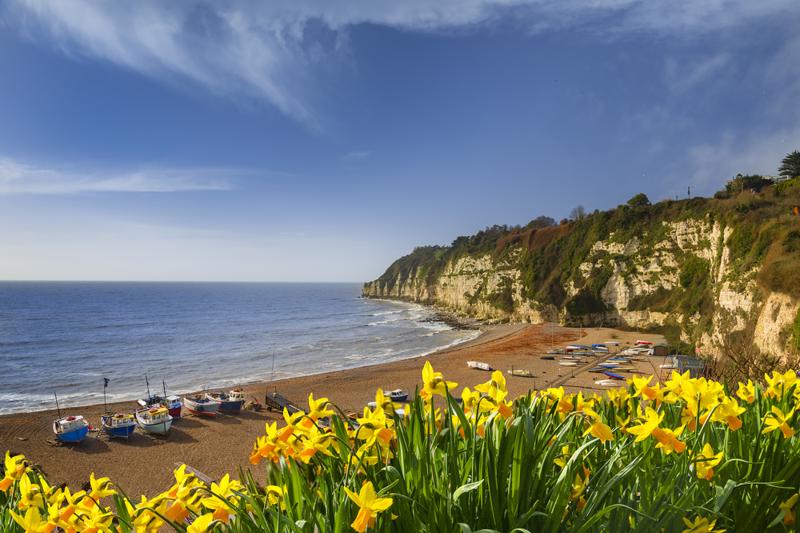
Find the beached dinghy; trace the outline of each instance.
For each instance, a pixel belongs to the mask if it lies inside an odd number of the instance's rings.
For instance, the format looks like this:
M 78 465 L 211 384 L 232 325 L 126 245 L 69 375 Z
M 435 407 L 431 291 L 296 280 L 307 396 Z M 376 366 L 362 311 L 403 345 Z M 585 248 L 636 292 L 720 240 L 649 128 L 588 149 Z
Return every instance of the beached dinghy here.
M 529 370 L 521 369 L 515 369 L 511 368 L 513 369 L 507 371 L 510 375 L 518 377 L 533 378 L 534 376 Z
M 135 430 L 136 426 L 136 421 L 133 415 L 129 414 L 116 413 L 101 416 L 101 425 L 103 430 L 109 437 L 116 438 L 123 438 L 128 439 Z
M 383 393 L 393 402 L 398 402 L 402 403 L 408 401 L 408 393 L 401 389 L 396 389 Z
M 240 412 L 245 402 L 245 398 L 244 391 L 240 388 L 236 388 L 226 393 L 210 393 L 205 396 L 210 399 L 219 403 L 219 411 L 236 414 Z
M 63 443 L 68 443 L 73 444 L 82 442 L 86 437 L 89 431 L 89 425 L 83 416 L 79 415 L 62 417 L 53 422 L 53 430 L 56 436 L 57 440 Z
M 619 381 L 612 379 L 603 379 L 601 380 L 595 381 L 594 384 L 599 386 L 606 387 L 617 387 L 620 385 Z
M 135 417 L 138 424 L 145 432 L 158 435 L 167 435 L 171 427 L 173 420 L 166 407 L 161 406 L 159 407 L 152 407 L 148 409 L 143 409 L 136 412 Z
M 467 361 L 467 364 L 469 368 L 481 370 L 486 371 L 491 371 L 494 369 L 488 364 L 483 362 L 475 361 Z
M 557 363 L 561 366 L 573 367 L 578 365 L 577 361 L 568 360 L 564 360 Z
M 183 404 L 190 413 L 203 416 L 217 416 L 220 405 L 220 401 L 208 397 L 203 395 L 194 395 L 196 396 L 184 397 Z

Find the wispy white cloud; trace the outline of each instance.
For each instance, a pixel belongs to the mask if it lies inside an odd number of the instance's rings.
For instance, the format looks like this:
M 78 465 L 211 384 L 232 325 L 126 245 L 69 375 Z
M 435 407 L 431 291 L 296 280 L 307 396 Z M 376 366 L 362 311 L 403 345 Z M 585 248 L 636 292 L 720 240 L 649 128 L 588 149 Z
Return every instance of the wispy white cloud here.
M 680 93 L 685 92 L 696 87 L 702 83 L 713 77 L 718 77 L 728 69 L 732 63 L 730 54 L 724 52 L 687 63 L 682 63 L 673 58 L 668 58 L 665 62 L 664 73 L 668 86 L 675 92 Z
M 342 156 L 342 160 L 352 162 L 356 161 L 360 161 L 366 159 L 370 156 L 372 152 L 368 150 L 364 150 L 360 151 L 355 151 L 347 153 Z
M 285 113 L 313 127 L 318 127 L 310 99 L 314 67 L 338 53 L 349 27 L 365 23 L 421 31 L 479 27 L 509 15 L 532 32 L 592 25 L 593 31 L 611 34 L 630 32 L 689 33 L 730 28 L 763 17 L 779 16 L 798 11 L 796 0 L 755 1 L 751 0 L 704 1 L 690 0 L 655 1 L 645 0 L 412 0 L 398 1 L 324 0 L 234 0 L 220 3 L 209 0 L 116 2 L 101 0 L 52 1 L 48 0 L 8 0 L 4 14 L 8 26 L 19 28 L 33 40 L 45 39 L 67 53 L 105 60 L 157 79 L 180 83 L 187 80 L 217 93 L 237 96 L 245 94 L 270 102 Z
M 112 171 L 61 169 L 34 165 L 9 158 L 0 157 L 0 195 L 40 194 L 57 195 L 93 192 L 119 193 L 126 192 L 139 192 L 162 193 L 190 191 L 228 190 L 232 188 L 230 176 L 242 172 L 231 169 L 207 168 L 148 168 L 129 171 Z

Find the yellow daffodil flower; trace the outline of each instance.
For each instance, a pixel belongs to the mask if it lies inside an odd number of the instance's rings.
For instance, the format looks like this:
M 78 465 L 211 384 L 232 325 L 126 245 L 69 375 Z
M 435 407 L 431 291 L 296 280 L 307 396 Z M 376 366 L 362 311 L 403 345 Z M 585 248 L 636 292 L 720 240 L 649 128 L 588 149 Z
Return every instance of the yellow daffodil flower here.
M 351 500 L 359 507 L 359 511 L 351 526 L 354 530 L 360 533 L 364 532 L 369 527 L 374 526 L 378 513 L 386 510 L 391 506 L 393 502 L 392 498 L 378 498 L 372 483 L 368 481 L 363 484 L 359 493 L 357 494 L 345 487 L 344 489 Z
M 680 533 L 725 533 L 724 529 L 714 530 L 716 520 L 710 521 L 706 518 L 696 517 L 693 522 L 683 517 L 683 521 L 687 528 Z
M 770 413 L 765 414 L 763 421 L 766 427 L 764 428 L 762 433 L 767 434 L 779 428 L 785 438 L 791 438 L 795 433 L 794 429 L 789 425 L 789 421 L 794 414 L 794 409 L 790 410 L 789 412 L 785 413 L 776 406 L 773 406 Z
M 796 521 L 796 513 L 795 508 L 800 497 L 800 493 L 796 493 L 785 501 L 779 504 L 779 508 L 784 514 L 783 520 L 783 524 L 787 526 L 793 526 Z
M 711 480 L 714 474 L 714 469 L 722 460 L 723 456 L 723 452 L 721 451 L 715 454 L 712 446 L 708 443 L 706 443 L 703 448 L 701 454 L 696 457 L 695 460 L 694 465 L 698 479 Z
M 22 455 L 11 456 L 8 450 L 5 455 L 4 468 L 5 473 L 4 477 L 0 482 L 0 491 L 6 492 L 13 483 L 15 481 L 21 478 L 27 467 L 27 459 Z
M 640 424 L 638 425 L 627 428 L 628 433 L 636 435 L 635 442 L 640 442 L 644 440 L 654 432 L 658 427 L 664 416 L 663 412 L 660 414 L 651 408 L 647 407 L 643 418 Z
M 428 401 L 435 395 L 439 395 L 444 397 L 447 391 L 453 391 L 457 387 L 457 383 L 444 380 L 440 372 L 435 372 L 429 361 L 426 361 L 422 371 L 423 388 L 420 392 L 421 397 Z

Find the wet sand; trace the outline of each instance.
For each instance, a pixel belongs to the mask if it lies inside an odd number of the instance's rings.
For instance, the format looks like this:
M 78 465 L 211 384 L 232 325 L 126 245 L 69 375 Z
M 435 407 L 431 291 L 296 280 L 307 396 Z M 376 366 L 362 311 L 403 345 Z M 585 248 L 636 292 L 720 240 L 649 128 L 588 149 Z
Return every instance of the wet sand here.
M 137 431 L 129 441 L 109 440 L 102 434 L 93 433 L 79 446 L 54 446 L 51 425 L 56 414 L 52 411 L 0 416 L 0 451 L 9 450 L 25 454 L 44 469 L 51 483 L 67 483 L 76 489 L 88 481 L 89 473 L 111 477 L 129 496 L 154 495 L 171 485 L 173 469 L 183 462 L 215 479 L 228 472 L 235 476 L 239 467 L 250 468 L 247 458 L 253 442 L 263 431 L 265 421 L 280 418 L 280 413 L 245 411 L 238 415 L 221 415 L 213 419 L 186 416 L 175 423 L 167 438 L 152 437 Z M 580 329 L 548 325 L 511 324 L 486 327 L 482 335 L 472 341 L 426 356 L 353 369 L 246 386 L 247 398 L 263 402 L 266 391 L 276 390 L 304 409 L 309 391 L 317 397 L 326 396 L 344 411 L 357 411 L 374 398 L 375 389 L 381 387 L 385 389 L 403 388 L 412 393 L 419 384 L 422 366 L 427 359 L 449 379 L 464 385 L 473 386 L 488 379 L 489 373 L 470 369 L 465 365 L 467 360 L 479 360 L 505 372 L 512 367 L 531 371 L 535 378 L 506 377 L 510 394 L 515 397 L 533 388 L 544 388 L 552 384 L 563 385 L 569 390 L 600 390 L 593 384 L 597 376 L 586 372 L 589 367 L 562 367 L 556 361 L 540 359 L 547 350 L 571 342 L 590 343 L 617 340 L 623 348 L 637 339 L 661 341 L 661 336 L 601 328 Z M 71 414 L 84 414 L 93 426 L 98 426 L 103 405 L 65 409 Z M 653 374 L 658 365 L 644 359 L 636 365 L 637 371 Z M 131 412 L 134 407 L 133 401 L 108 405 L 110 409 Z M 254 473 L 261 472 L 263 467 L 255 467 Z

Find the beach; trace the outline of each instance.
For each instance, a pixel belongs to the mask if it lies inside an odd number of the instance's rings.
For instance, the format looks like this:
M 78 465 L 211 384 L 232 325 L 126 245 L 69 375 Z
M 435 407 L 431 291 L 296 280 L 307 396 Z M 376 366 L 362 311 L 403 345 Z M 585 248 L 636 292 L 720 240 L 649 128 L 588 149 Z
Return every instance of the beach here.
M 227 473 L 236 476 L 239 468 L 251 468 L 258 478 L 263 476 L 263 467 L 249 467 L 248 456 L 253 442 L 264 430 L 265 422 L 282 418 L 280 413 L 265 411 L 244 411 L 238 415 L 221 415 L 211 420 L 188 415 L 176 422 L 167 438 L 150 437 L 137 431 L 129 441 L 109 441 L 103 434 L 93 433 L 79 446 L 54 446 L 51 425 L 57 413 L 52 410 L 0 416 L 0 449 L 23 453 L 46 472 L 51 483 L 66 483 L 77 489 L 87 482 L 92 471 L 98 476 L 109 476 L 131 497 L 157 494 L 171 485 L 173 468 L 184 463 L 215 479 Z M 578 329 L 549 325 L 505 324 L 483 327 L 483 333 L 476 339 L 429 355 L 369 366 L 245 386 L 247 398 L 263 402 L 266 391 L 277 391 L 304 409 L 308 394 L 313 392 L 316 398 L 326 396 L 344 412 L 360 411 L 366 403 L 374 399 L 375 390 L 402 388 L 412 393 L 419 384 L 422 367 L 427 359 L 449 379 L 470 387 L 489 379 L 490 373 L 469 369 L 466 364 L 469 359 L 483 361 L 506 374 L 510 395 L 515 398 L 531 389 L 562 385 L 569 390 L 601 391 L 592 384 L 595 378 L 585 367 L 562 367 L 553 361 L 540 359 L 548 349 L 574 342 L 588 344 L 613 340 L 625 347 L 638 339 L 660 342 L 664 339 L 658 335 L 601 328 Z M 71 414 L 83 414 L 96 427 L 105 407 L 101 404 L 63 410 Z M 653 374 L 659 366 L 652 359 L 636 363 L 637 371 Z M 531 370 L 535 378 L 512 377 L 505 372 L 512 368 Z M 134 408 L 133 401 L 108 405 L 108 409 L 129 412 Z

